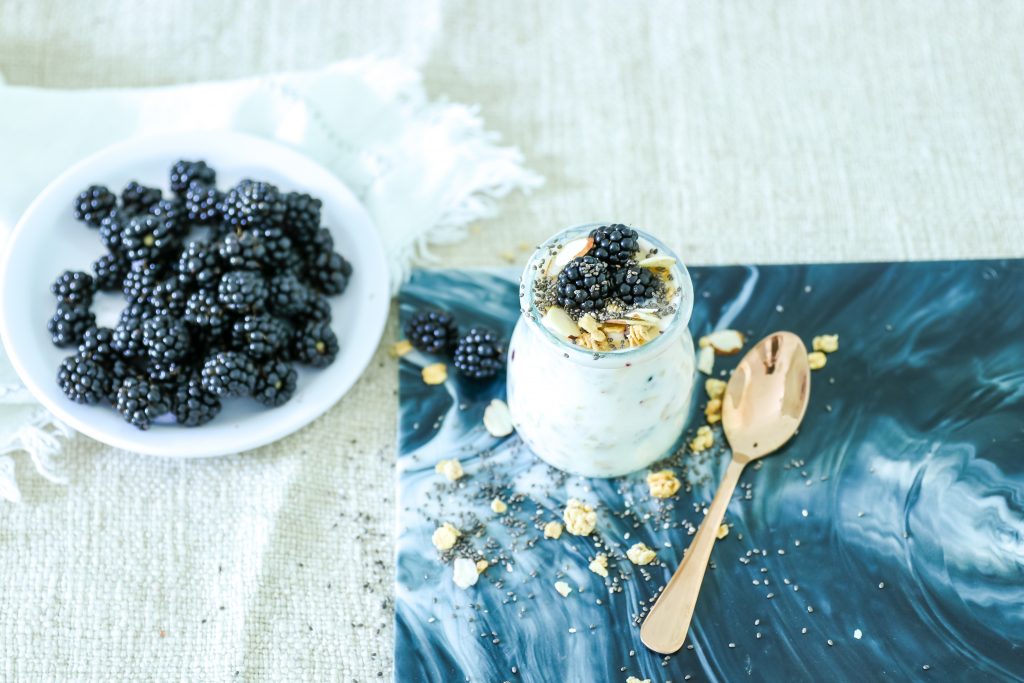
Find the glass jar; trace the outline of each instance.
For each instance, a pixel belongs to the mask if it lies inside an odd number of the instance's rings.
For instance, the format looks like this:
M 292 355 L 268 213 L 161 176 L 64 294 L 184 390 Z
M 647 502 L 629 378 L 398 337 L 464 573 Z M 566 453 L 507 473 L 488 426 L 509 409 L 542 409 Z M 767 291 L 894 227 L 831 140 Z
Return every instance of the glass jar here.
M 534 281 L 555 247 L 586 237 L 594 228 L 607 224 L 596 223 L 567 228 L 541 245 L 528 262 L 520 284 L 521 315 L 510 340 L 507 376 L 507 396 L 514 426 L 526 445 L 538 456 L 557 469 L 589 477 L 614 477 L 637 471 L 670 454 L 681 439 L 687 418 L 695 379 L 695 352 L 688 326 L 693 304 L 693 285 L 685 266 L 656 238 L 639 231 L 641 249 L 657 248 L 659 254 L 677 259 L 669 269 L 678 289 L 674 314 L 663 323 L 662 333 L 640 346 L 599 353 L 581 347 L 549 330 L 541 321 L 542 316 L 534 301 Z

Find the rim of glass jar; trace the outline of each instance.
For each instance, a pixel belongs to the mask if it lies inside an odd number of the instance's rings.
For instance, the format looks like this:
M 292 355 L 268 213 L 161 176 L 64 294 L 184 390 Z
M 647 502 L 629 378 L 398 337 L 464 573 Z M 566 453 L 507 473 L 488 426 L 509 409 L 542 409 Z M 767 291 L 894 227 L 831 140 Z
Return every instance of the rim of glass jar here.
M 626 225 L 637 231 L 641 239 L 657 249 L 658 253 L 670 256 L 676 259 L 671 272 L 679 287 L 679 301 L 674 314 L 662 333 L 654 339 L 640 346 L 603 352 L 597 352 L 580 347 L 550 330 L 540 322 L 542 315 L 534 301 L 533 288 L 539 269 L 540 262 L 544 261 L 550 247 L 586 235 L 595 228 L 615 224 L 611 222 L 593 222 L 568 227 L 551 236 L 537 248 L 527 263 L 520 281 L 520 310 L 527 323 L 566 353 L 572 359 L 591 363 L 605 359 L 635 359 L 643 355 L 651 355 L 662 348 L 669 340 L 686 330 L 692 313 L 694 301 L 692 280 L 686 267 L 675 252 L 661 241 L 648 233 L 633 226 Z

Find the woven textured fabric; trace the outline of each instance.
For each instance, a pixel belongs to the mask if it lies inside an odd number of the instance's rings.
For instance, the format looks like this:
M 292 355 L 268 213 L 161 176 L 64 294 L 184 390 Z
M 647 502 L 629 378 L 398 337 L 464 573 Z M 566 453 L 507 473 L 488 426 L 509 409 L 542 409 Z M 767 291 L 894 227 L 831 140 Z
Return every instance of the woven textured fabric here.
M 607 218 L 639 225 L 666 238 L 688 263 L 764 262 L 1024 256 L 1024 44 L 1024 7 L 1018 3 L 785 3 L 457 2 L 184 2 L 150 6 L 110 0 L 83 2 L 0 3 L 0 70 L 10 83 L 66 87 L 161 84 L 313 66 L 371 51 L 421 57 L 429 94 L 480 104 L 488 125 L 523 150 L 548 183 L 529 198 L 513 197 L 465 243 L 437 250 L 445 266 L 498 265 L 526 260 L 523 249 L 565 225 Z M 382 349 L 356 388 L 327 414 L 292 437 L 253 453 L 215 460 L 172 462 L 117 452 L 81 437 L 67 447 L 68 488 L 46 482 L 18 461 L 24 503 L 0 508 L 0 677 L 20 680 L 217 679 L 368 681 L 391 677 L 393 477 L 396 392 L 395 364 Z

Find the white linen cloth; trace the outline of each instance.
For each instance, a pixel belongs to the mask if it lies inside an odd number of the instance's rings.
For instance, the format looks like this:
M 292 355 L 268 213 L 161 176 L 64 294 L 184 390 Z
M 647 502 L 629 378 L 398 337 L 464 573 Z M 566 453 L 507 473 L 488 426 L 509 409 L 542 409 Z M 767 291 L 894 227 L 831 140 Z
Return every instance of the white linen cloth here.
M 357 194 L 372 216 L 388 253 L 394 288 L 404 279 L 414 257 L 429 257 L 430 244 L 449 244 L 464 238 L 469 222 L 492 215 L 495 200 L 515 189 L 529 190 L 542 182 L 539 176 L 524 168 L 518 149 L 500 146 L 497 135 L 486 130 L 476 108 L 462 104 L 428 101 L 418 71 L 400 61 L 368 58 L 344 61 L 319 70 L 221 82 L 144 89 L 48 90 L 0 85 L 0 159 L 17 161 L 0 164 L 0 249 L 31 199 L 53 178 L 71 164 L 108 145 L 132 137 L 201 130 L 233 130 L 268 137 L 297 148 L 335 172 Z M 15 501 L 20 498 L 9 453 L 27 451 L 40 473 L 55 481 L 64 480 L 53 460 L 68 429 L 39 407 L 21 385 L 0 348 L 0 496 Z

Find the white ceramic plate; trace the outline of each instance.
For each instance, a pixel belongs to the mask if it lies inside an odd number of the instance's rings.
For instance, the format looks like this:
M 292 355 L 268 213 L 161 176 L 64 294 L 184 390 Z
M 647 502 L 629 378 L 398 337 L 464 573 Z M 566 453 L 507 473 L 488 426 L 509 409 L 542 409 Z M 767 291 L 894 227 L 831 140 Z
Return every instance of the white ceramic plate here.
M 147 454 L 181 457 L 215 456 L 252 449 L 291 434 L 326 411 L 348 391 L 367 366 L 381 338 L 389 307 L 389 281 L 385 256 L 372 221 L 352 192 L 329 171 L 297 152 L 270 141 L 234 133 L 194 133 L 128 141 L 109 148 L 77 164 L 53 181 L 33 202 L 16 227 L 0 269 L 0 332 L 9 357 L 24 383 L 44 406 L 73 428 L 112 446 Z M 323 200 L 323 224 L 331 229 L 337 249 L 353 264 L 354 272 L 346 293 L 332 298 L 333 326 L 341 349 L 335 362 L 321 371 L 299 366 L 298 392 L 286 405 L 268 410 L 251 399 L 227 399 L 218 418 L 200 428 L 186 428 L 161 421 L 146 431 L 137 430 L 108 406 L 83 406 L 66 399 L 54 379 L 61 359 L 75 350 L 54 348 L 45 327 L 57 306 L 48 286 L 63 269 L 91 271 L 91 263 L 105 252 L 97 232 L 72 218 L 72 203 L 79 192 L 91 184 L 105 184 L 117 193 L 130 179 L 168 191 L 168 169 L 178 159 L 205 159 L 217 172 L 217 186 L 224 188 L 246 177 L 272 181 L 285 191 L 304 191 Z M 101 294 L 94 305 L 99 324 L 113 325 L 124 302 L 118 294 Z

